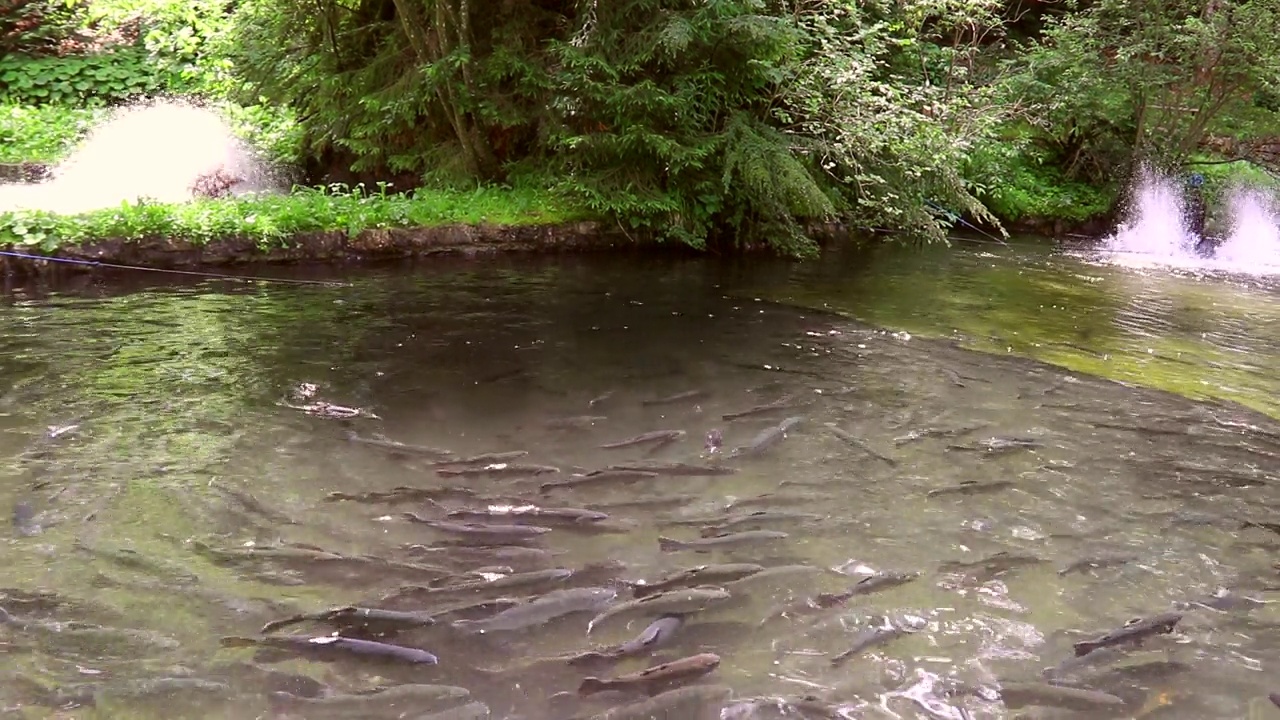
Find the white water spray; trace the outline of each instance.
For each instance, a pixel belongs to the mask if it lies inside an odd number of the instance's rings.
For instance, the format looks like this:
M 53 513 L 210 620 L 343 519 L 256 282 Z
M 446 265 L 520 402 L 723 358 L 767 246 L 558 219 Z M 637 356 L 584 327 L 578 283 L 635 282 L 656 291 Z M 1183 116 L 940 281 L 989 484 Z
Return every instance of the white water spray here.
M 1229 213 L 1229 235 L 1214 249 L 1212 241 L 1205 247 L 1211 252 L 1207 256 L 1197 251 L 1197 245 L 1202 239 L 1191 229 L 1181 183 L 1143 168 L 1136 185 L 1124 220 L 1113 235 L 1104 239 L 1100 248 L 1104 259 L 1114 264 L 1141 267 L 1154 265 L 1249 274 L 1280 274 L 1280 220 L 1275 203 L 1266 193 L 1256 189 L 1238 188 L 1231 192 L 1226 209 Z
M 115 206 L 145 198 L 160 202 L 177 203 L 192 200 L 195 180 L 218 169 L 243 180 L 230 190 L 237 194 L 271 189 L 275 185 L 269 172 L 242 140 L 237 138 L 220 115 L 212 110 L 180 102 L 164 101 L 121 109 L 108 121 L 92 131 L 76 151 L 54 169 L 49 180 L 36 184 L 0 186 L 0 211 L 18 209 L 38 209 L 64 213 L 74 213 Z

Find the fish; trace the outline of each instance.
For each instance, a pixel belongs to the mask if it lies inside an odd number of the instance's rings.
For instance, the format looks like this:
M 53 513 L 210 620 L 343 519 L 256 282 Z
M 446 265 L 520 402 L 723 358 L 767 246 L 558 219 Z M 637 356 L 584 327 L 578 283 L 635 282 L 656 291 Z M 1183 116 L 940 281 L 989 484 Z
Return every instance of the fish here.
M 968 480 L 952 486 L 930 490 L 926 493 L 926 497 L 935 497 L 947 495 L 971 495 L 992 493 L 1014 487 L 1014 482 L 1005 480 L 983 481 Z
M 567 568 L 550 568 L 506 575 L 492 579 L 484 579 L 429 586 L 402 586 L 394 593 L 401 597 L 412 595 L 434 597 L 481 591 L 490 591 L 502 589 L 520 588 L 547 583 L 560 583 L 573 576 L 574 570 Z
M 408 544 L 401 547 L 405 553 L 413 556 L 453 563 L 455 567 L 471 568 L 482 564 L 502 564 L 511 566 L 522 571 L 529 571 L 549 568 L 555 564 L 555 556 L 561 553 L 539 548 L 516 545 L 496 546 L 434 545 Z
M 739 469 L 725 466 L 691 464 L 680 462 L 669 462 L 667 463 L 635 463 L 611 465 L 605 471 L 628 471 L 650 473 L 660 475 L 693 477 L 700 476 L 723 476 L 737 473 Z
M 722 449 L 723 443 L 723 433 L 718 429 L 712 429 L 705 434 L 704 441 L 704 452 L 707 454 L 713 454 L 717 453 Z
M 1003 575 L 1017 568 L 1044 563 L 1042 559 L 1028 555 L 1016 555 L 1005 551 L 1001 551 L 985 558 L 969 562 L 961 562 L 953 561 L 939 564 L 939 572 L 960 572 L 972 575 L 979 580 L 990 579 Z
M 700 537 L 711 537 L 744 526 L 756 526 L 776 522 L 797 522 L 819 520 L 823 516 L 812 513 L 769 510 L 760 510 L 741 515 L 725 517 L 718 522 L 707 525 L 700 529 Z
M 866 629 L 855 636 L 850 648 L 832 658 L 830 662 L 832 666 L 837 666 L 854 656 L 874 647 L 886 644 L 911 632 L 907 628 L 891 625 Z
M 542 624 L 567 615 L 583 612 L 597 612 L 616 598 L 617 592 L 614 588 L 589 587 L 557 590 L 525 603 L 505 610 L 489 618 L 478 620 L 458 620 L 452 624 L 454 628 L 468 632 L 485 633 L 501 631 L 514 631 Z
M 965 444 L 951 444 L 947 446 L 947 450 L 956 451 L 976 451 L 991 454 L 1005 453 L 1027 449 L 1037 449 L 1045 446 L 1042 442 L 1034 438 L 1020 437 L 992 437 L 983 440 Z
M 451 709 L 415 716 L 413 720 L 491 720 L 491 710 L 485 703 L 474 701 Z
M 752 507 L 777 507 L 816 504 L 822 504 L 834 500 L 834 496 L 827 494 L 808 493 L 802 494 L 766 493 L 757 496 L 738 499 L 731 501 L 725 509 L 731 511 Z M 715 522 L 714 518 L 711 522 Z
M 604 622 L 621 616 L 636 615 L 663 616 L 673 614 L 685 615 L 701 611 L 710 606 L 727 601 L 732 597 L 728 591 L 720 587 L 710 586 L 697 586 L 692 588 L 682 588 L 667 590 L 612 605 L 595 616 L 588 624 L 587 632 L 590 633 Z
M 617 390 L 610 390 L 588 401 L 588 407 L 594 408 L 603 404 L 613 397 Z
M 457 509 L 446 512 L 446 518 L 466 518 L 470 520 L 490 520 L 496 518 L 522 518 L 527 517 L 536 518 L 540 521 L 565 522 L 571 524 L 588 524 L 603 521 L 610 517 L 607 513 L 581 508 L 551 508 L 532 505 L 491 505 L 483 509 Z
M 885 572 L 867 577 L 845 591 L 834 593 L 820 593 L 785 607 L 773 613 L 767 619 L 792 617 L 843 605 L 856 596 L 866 595 L 910 582 L 920 577 L 920 572 Z
M 1134 644 L 1154 635 L 1171 633 L 1183 616 L 1180 612 L 1165 612 L 1146 618 L 1135 618 L 1119 628 L 1106 633 L 1093 639 L 1080 641 L 1073 644 L 1075 655 L 1080 657 L 1102 648 L 1121 645 Z
M 1122 555 L 1105 555 L 1081 559 L 1068 564 L 1057 572 L 1061 577 L 1074 573 L 1119 566 L 1139 559 L 1137 555 L 1120 554 Z
M 790 430 L 805 420 L 800 416 L 793 416 L 785 419 L 777 425 L 766 429 L 762 431 L 746 444 L 731 451 L 727 457 L 734 458 L 755 456 L 763 453 L 785 438 Z
M 398 486 L 386 491 L 373 491 L 358 493 L 330 492 L 323 500 L 328 502 L 352 501 L 361 503 L 378 504 L 415 503 L 427 501 L 435 501 L 450 497 L 472 498 L 476 496 L 476 491 L 464 487 L 420 488 L 405 486 Z
M 833 435 L 860 450 L 866 454 L 892 467 L 897 466 L 898 461 L 875 450 L 863 440 L 852 433 L 839 427 L 838 425 L 832 422 L 823 423 Z
M 608 420 L 607 416 L 589 415 L 581 415 L 553 419 L 546 421 L 545 426 L 551 429 L 567 430 L 572 429 L 580 429 L 588 427 Z
M 708 585 L 736 580 L 761 572 L 766 568 L 758 564 L 742 563 L 728 563 L 730 564 L 701 565 L 674 572 L 652 582 L 636 583 L 632 585 L 634 598 L 641 598 L 675 588 Z
M 654 666 L 638 672 L 623 675 L 610 679 L 591 677 L 584 678 L 578 689 L 580 697 L 607 691 L 622 691 L 639 692 L 654 695 L 681 682 L 702 677 L 714 671 L 720 664 L 721 658 L 713 653 L 702 653 Z
M 343 436 L 346 441 L 389 451 L 393 454 L 423 456 L 441 459 L 454 457 L 454 453 L 447 450 L 432 447 L 417 445 L 412 445 L 381 438 L 363 437 L 353 430 L 347 430 Z
M 436 619 L 429 614 L 421 612 L 405 612 L 375 608 L 365 608 L 353 606 L 342 606 L 314 613 L 299 614 L 269 622 L 262 627 L 259 633 L 266 635 L 287 626 L 309 621 L 334 625 L 349 633 L 356 630 L 362 634 L 377 635 L 393 634 L 400 631 L 431 626 L 436 624 Z
M 697 684 L 665 691 L 639 702 L 615 707 L 591 717 L 590 720 L 717 720 L 721 717 L 720 709 L 732 694 L 731 688 L 721 685 Z
M 469 700 L 472 694 L 465 688 L 453 686 L 410 683 L 392 686 L 370 692 L 340 693 L 314 698 L 302 697 L 285 692 L 273 692 L 267 697 L 273 709 L 279 711 L 296 711 L 312 720 L 324 718 L 350 718 L 401 717 L 411 708 L 415 712 L 441 705 L 452 705 Z
M 1280 708 L 1280 693 L 1269 693 L 1268 698 L 1273 705 Z
M 533 539 L 550 532 L 552 528 L 530 525 L 517 525 L 449 522 L 429 519 L 412 512 L 404 512 L 401 517 L 416 523 L 424 524 L 438 531 L 470 538 L 480 538 L 488 540 L 500 540 L 509 541 L 517 539 Z
M 767 567 L 763 570 L 740 579 L 724 583 L 721 587 L 735 595 L 739 594 L 742 589 L 783 576 L 814 574 L 825 572 L 825 568 L 813 565 L 796 564 Z
M 20 501 L 15 504 L 12 517 L 13 524 L 18 537 L 32 537 L 39 534 L 43 529 L 37 520 L 37 514 L 32 504 L 27 501 Z
M 999 692 L 1002 701 L 1008 709 L 1016 709 L 1028 706 L 1040 706 L 1055 707 L 1082 712 L 1120 709 L 1126 705 L 1124 700 L 1111 694 L 1095 690 L 1035 682 L 1002 682 Z
M 560 473 L 560 469 L 553 466 L 533 464 L 501 463 L 494 463 L 477 467 L 457 467 L 451 468 L 441 467 L 436 470 L 436 474 L 443 477 L 527 477 L 548 474 Z
M 916 440 L 928 438 L 956 437 L 971 433 L 989 427 L 991 423 L 979 423 L 979 424 L 955 428 L 925 428 L 913 430 L 892 440 L 897 447 Z
M 602 449 L 621 449 L 649 443 L 654 443 L 659 446 L 675 442 L 685 437 L 687 433 L 683 430 L 655 430 L 630 437 L 622 440 L 605 443 L 598 446 Z
M 789 398 L 784 398 L 773 402 L 758 405 L 739 411 L 722 414 L 722 419 L 728 421 L 770 413 L 778 411 L 804 407 L 810 404 Z
M 301 655 L 315 659 L 329 660 L 352 655 L 418 665 L 436 665 L 439 661 L 436 655 L 421 649 L 406 647 L 382 642 L 330 635 L 326 636 L 267 636 L 256 638 L 230 636 L 219 640 L 222 647 L 232 648 L 256 646 Z
M 581 475 L 575 475 L 558 480 L 543 482 L 540 486 L 540 490 L 545 493 L 555 489 L 585 485 L 612 482 L 624 483 L 642 480 L 652 480 L 659 477 L 658 473 L 645 471 L 621 469 L 607 469 L 594 471 Z
M 655 406 L 676 403 L 684 401 L 699 400 L 708 397 L 710 393 L 704 390 L 695 389 L 657 398 L 645 400 L 641 402 L 641 406 Z
M 529 455 L 529 451 L 519 450 L 507 451 L 483 453 L 456 460 L 442 460 L 433 464 L 437 466 L 486 464 L 505 463 L 520 459 Z
M 672 552 L 682 550 L 704 550 L 718 548 L 728 548 L 788 538 L 789 534 L 781 531 L 763 530 L 751 530 L 734 533 L 724 533 L 696 539 L 683 541 L 662 536 L 658 537 L 659 550 L 666 552 Z
M 671 614 L 660 617 L 644 629 L 637 637 L 619 644 L 596 650 L 587 651 L 571 657 L 566 661 L 571 665 L 585 665 L 601 662 L 614 661 L 661 647 L 670 642 L 685 622 L 685 615 Z

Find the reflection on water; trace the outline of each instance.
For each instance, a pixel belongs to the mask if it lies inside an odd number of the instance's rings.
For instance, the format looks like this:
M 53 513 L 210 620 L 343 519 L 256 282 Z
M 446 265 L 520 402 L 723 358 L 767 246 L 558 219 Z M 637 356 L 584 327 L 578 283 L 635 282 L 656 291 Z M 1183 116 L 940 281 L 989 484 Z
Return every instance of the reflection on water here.
M 840 261 L 807 266 L 794 273 L 774 272 L 754 279 L 753 291 L 767 298 L 837 311 L 880 326 L 905 329 L 917 334 L 958 340 L 967 346 L 994 353 L 1022 355 L 1124 382 L 1156 387 L 1195 398 L 1226 398 L 1280 418 L 1280 283 L 1275 278 L 1127 269 L 1049 253 L 1044 247 L 1027 242 L 1008 249 L 989 245 L 959 252 L 941 247 L 917 253 L 849 253 Z
M 583 681 L 590 676 L 659 691 L 626 674 L 683 657 L 690 685 L 622 717 L 778 717 L 959 718 L 1052 717 L 1265 718 L 1280 648 L 1273 634 L 1280 423 L 1227 402 L 1202 402 L 1035 363 L 1019 352 L 1167 386 L 1178 367 L 1200 396 L 1240 397 L 1271 411 L 1275 350 L 1266 288 L 1124 275 L 1056 259 L 955 253 L 850 258 L 821 267 L 736 269 L 704 263 L 602 258 L 441 263 L 357 276 L 350 288 L 204 285 L 19 297 L 0 311 L 1 441 L 9 468 L 0 503 L 16 509 L 12 537 L 0 546 L 1 706 L 24 717 L 481 717 L 547 720 L 590 716 L 643 699 Z M 435 655 L 320 658 L 255 645 L 266 622 L 349 604 L 412 613 L 362 625 L 340 614 L 290 622 L 269 637 L 319 637 L 339 628 Z M 1069 660 L 1105 632 L 1174 609 L 1182 616 L 1132 648 L 1105 647 Z M 723 562 L 657 600 L 630 609 L 634 583 Z M 755 297 L 821 302 L 906 332 L 890 332 Z M 608 650 L 638 635 L 665 611 L 685 614 L 656 640 Z M 917 335 L 957 331 L 966 341 L 1013 352 L 979 354 Z M 328 419 L 299 410 L 321 400 L 376 416 Z

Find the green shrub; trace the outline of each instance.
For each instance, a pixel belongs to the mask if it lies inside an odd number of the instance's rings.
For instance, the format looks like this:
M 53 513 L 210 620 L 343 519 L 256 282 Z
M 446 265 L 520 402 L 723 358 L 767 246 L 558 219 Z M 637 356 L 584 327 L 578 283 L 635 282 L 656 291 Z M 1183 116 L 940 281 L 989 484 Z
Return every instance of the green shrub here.
M 127 47 L 93 55 L 60 57 L 34 57 L 15 55 L 0 57 L 0 102 L 36 106 L 59 104 L 71 106 L 98 107 L 124 102 L 140 96 L 155 94 L 166 87 L 165 79 L 155 71 L 145 51 L 139 48 Z
M 1001 221 L 1015 222 L 1033 220 L 1060 220 L 1079 222 L 1104 215 L 1113 208 L 1117 195 L 1117 186 L 1091 184 L 1068 177 L 1060 166 L 1044 161 L 1028 146 L 1011 139 L 1004 143 L 990 143 L 974 153 L 965 176 L 974 186 L 974 192 Z
M 57 161 L 67 154 L 82 137 L 108 114 L 105 109 L 71 108 L 58 105 L 48 105 L 37 107 L 0 104 L 0 162 L 7 163 L 32 162 L 52 163 Z
M 287 246 L 290 238 L 301 233 L 336 230 L 355 234 L 368 229 L 398 228 L 487 223 L 505 225 L 549 224 L 579 219 L 586 216 L 545 191 L 489 187 L 466 191 L 441 191 L 419 190 L 410 195 L 391 193 L 385 185 L 371 192 L 362 187 L 333 186 L 317 188 L 296 188 L 289 194 L 199 200 L 182 204 L 165 204 L 142 201 L 76 215 L 62 215 L 36 209 L 0 213 L 0 244 L 35 247 L 51 252 L 61 246 L 111 238 L 128 240 L 152 237 L 172 237 L 199 243 L 228 238 L 254 239 L 261 247 Z

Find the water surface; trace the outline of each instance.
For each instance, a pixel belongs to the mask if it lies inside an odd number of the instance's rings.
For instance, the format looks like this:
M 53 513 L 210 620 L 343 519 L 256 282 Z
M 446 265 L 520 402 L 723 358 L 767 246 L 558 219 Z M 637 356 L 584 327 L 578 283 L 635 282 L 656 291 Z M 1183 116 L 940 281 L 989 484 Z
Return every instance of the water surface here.
M 151 287 L 95 282 L 53 293 L 21 289 L 0 312 L 2 453 L 8 468 L 0 504 L 38 512 L 0 546 L 0 605 L 22 620 L 90 623 L 106 630 L 44 625 L 0 628 L 0 705 L 26 717 L 86 717 L 259 717 L 268 711 L 263 671 L 244 667 L 254 650 L 221 647 L 221 636 L 254 636 L 268 619 L 350 603 L 435 611 L 459 601 L 405 600 L 401 586 L 431 584 L 421 565 L 447 567 L 454 583 L 552 565 L 582 571 L 551 587 L 612 586 L 714 561 L 809 566 L 738 587 L 731 602 L 694 615 L 670 647 L 592 673 L 536 660 L 633 637 L 646 619 L 586 634 L 588 613 L 522 632 L 465 635 L 445 623 L 400 638 L 441 658 L 428 669 L 293 660 L 267 665 L 349 692 L 414 681 L 464 686 L 498 718 L 586 718 L 624 700 L 606 695 L 568 702 L 584 675 L 621 673 L 697 652 L 717 652 L 723 663 L 707 680 L 731 686 L 737 699 L 815 695 L 852 717 L 1016 717 L 984 689 L 1039 675 L 1073 655 L 1072 643 L 1141 617 L 1232 591 L 1234 601 L 1187 606 L 1177 631 L 1069 678 L 1123 698 L 1125 717 L 1200 718 L 1280 717 L 1258 702 L 1276 687 L 1275 572 L 1280 424 L 1238 403 L 1273 413 L 1276 348 L 1274 290 L 1243 281 L 1147 276 L 1081 264 L 1025 245 L 1008 252 L 850 254 L 822 265 L 737 266 L 696 260 L 593 258 L 444 261 L 351 274 L 348 287 L 196 283 Z M 399 487 L 469 489 L 440 501 L 449 509 L 515 502 L 603 510 L 614 532 L 560 526 L 531 544 L 553 554 L 485 559 L 445 547 L 446 534 L 402 518 L 405 510 L 435 518 L 439 505 L 325 502 L 330 493 L 353 495 Z M 428 461 L 345 441 L 351 431 L 466 454 L 518 450 L 560 472 L 531 478 L 442 478 Z M 803 514 L 744 526 L 784 531 L 789 536 L 727 552 L 660 552 L 657 538 L 696 539 L 702 518 L 760 509 Z M 623 462 L 681 461 L 736 467 L 730 475 L 662 478 L 542 491 L 540 484 Z M 770 619 L 778 607 L 888 571 L 922 573 L 918 579 L 805 617 Z M 287 396 L 303 382 L 316 385 L 316 398 L 376 414 L 340 421 L 305 414 Z M 916 631 L 833 666 L 831 658 L 885 619 Z M 228 560 L 231 552 L 260 548 L 322 549 L 357 561 Z M 752 457 L 724 456 L 790 415 L 803 418 L 779 443 Z M 180 676 L 226 683 L 196 692 L 125 693 L 139 681 Z M 659 428 L 687 433 L 659 450 L 598 446 Z M 733 421 L 722 416 L 778 400 L 790 407 Z M 1030 717 L 1109 717 L 1037 707 L 1016 711 Z M 1086 558 L 1124 558 L 1110 567 L 1062 572 Z M 703 435 L 722 430 L 725 450 L 707 456 Z M 835 308 L 873 324 L 769 300 Z M 966 482 L 995 482 L 990 492 L 952 491 Z M 1017 439 L 1026 447 L 984 446 L 988 438 Z M 690 399 L 652 405 L 653 400 L 696 390 Z M 464 600 L 522 594 L 479 590 Z M 992 567 L 956 566 L 996 556 Z

